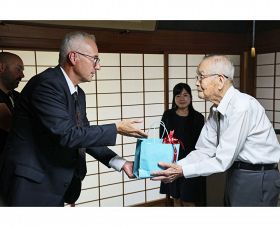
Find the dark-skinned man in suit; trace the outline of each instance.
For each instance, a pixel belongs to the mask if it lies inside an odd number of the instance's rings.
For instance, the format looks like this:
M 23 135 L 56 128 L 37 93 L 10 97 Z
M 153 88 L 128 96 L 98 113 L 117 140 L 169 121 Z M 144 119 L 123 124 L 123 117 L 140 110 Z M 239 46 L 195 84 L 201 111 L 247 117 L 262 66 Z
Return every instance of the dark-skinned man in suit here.
M 24 71 L 24 65 L 22 59 L 17 55 L 13 53 L 8 52 L 0 52 L 0 163 L 2 162 L 1 157 L 6 141 L 9 132 L 11 127 L 12 117 L 14 110 L 14 106 L 19 97 L 19 93 L 13 89 L 17 88 L 20 82 L 24 76 L 23 69 Z M 0 206 L 4 205 L 0 195 Z

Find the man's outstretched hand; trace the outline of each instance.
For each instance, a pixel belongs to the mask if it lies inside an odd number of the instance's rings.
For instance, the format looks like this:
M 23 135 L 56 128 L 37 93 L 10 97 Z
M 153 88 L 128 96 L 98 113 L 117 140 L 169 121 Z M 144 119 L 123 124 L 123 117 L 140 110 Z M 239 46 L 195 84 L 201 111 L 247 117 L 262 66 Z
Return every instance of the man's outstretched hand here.
M 117 132 L 121 135 L 133 137 L 140 138 L 146 138 L 149 136 L 145 132 L 135 127 L 134 124 L 138 123 L 142 123 L 144 121 L 141 119 L 136 119 L 132 120 L 124 120 L 117 123 L 116 122 Z

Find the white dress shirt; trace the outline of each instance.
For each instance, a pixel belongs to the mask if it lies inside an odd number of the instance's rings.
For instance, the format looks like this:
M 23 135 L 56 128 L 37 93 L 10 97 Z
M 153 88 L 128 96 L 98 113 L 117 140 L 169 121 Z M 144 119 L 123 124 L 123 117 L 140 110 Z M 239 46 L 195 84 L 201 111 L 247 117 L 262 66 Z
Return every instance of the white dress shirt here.
M 121 170 L 123 166 L 126 161 L 126 160 L 121 157 L 117 155 L 116 156 L 112 158 L 109 162 L 109 166 L 113 168 L 118 171 L 122 171 Z M 77 92 L 78 94 L 78 90 L 77 86 L 74 86 L 74 85 L 61 66 L 60 68 L 62 71 L 68 85 L 71 94 L 72 96 L 74 92 Z M 86 149 L 84 148 L 79 148 L 84 150 Z
M 273 127 L 265 113 L 264 109 L 255 98 L 241 92 L 231 86 L 222 99 L 217 108 L 212 107 L 208 118 L 202 130 L 194 151 L 183 159 L 176 163 L 182 166 L 184 177 L 187 178 L 202 176 L 206 176 L 211 174 L 225 171 L 232 165 L 234 161 L 240 161 L 255 164 L 265 163 L 263 164 L 278 163 L 280 158 L 280 146 Z M 220 126 L 220 141 L 217 147 L 217 111 L 221 113 Z

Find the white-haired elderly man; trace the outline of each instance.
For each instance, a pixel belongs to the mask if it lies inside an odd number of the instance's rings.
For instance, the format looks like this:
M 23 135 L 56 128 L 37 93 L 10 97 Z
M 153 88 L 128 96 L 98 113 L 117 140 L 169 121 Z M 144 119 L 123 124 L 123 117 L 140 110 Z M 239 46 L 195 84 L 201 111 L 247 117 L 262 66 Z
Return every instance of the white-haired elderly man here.
M 214 103 L 211 108 L 209 117 L 202 130 L 195 149 L 185 158 L 177 162 L 177 164 L 163 163 L 158 163 L 166 170 L 153 172 L 153 180 L 161 180 L 164 182 L 171 182 L 175 179 L 181 176 L 187 178 L 210 175 L 216 173 L 227 171 L 225 194 L 225 206 L 277 206 L 280 188 L 280 176 L 277 164 L 280 158 L 280 147 L 274 130 L 263 108 L 256 99 L 235 89 L 233 85 L 234 66 L 226 56 L 212 55 L 204 58 L 197 68 L 197 79 L 198 97 Z

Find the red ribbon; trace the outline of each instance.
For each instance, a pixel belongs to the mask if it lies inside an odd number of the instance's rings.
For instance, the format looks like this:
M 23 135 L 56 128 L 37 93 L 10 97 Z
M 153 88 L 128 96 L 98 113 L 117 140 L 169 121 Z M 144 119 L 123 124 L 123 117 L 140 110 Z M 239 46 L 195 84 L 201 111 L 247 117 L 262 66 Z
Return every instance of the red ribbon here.
M 167 136 L 163 138 L 163 143 L 166 144 L 172 144 L 173 146 L 174 151 L 173 162 L 176 162 L 177 158 L 177 154 L 178 154 L 175 144 L 180 144 L 180 146 L 184 149 L 185 149 L 183 143 L 178 139 L 174 137 L 174 130 L 171 130 Z

